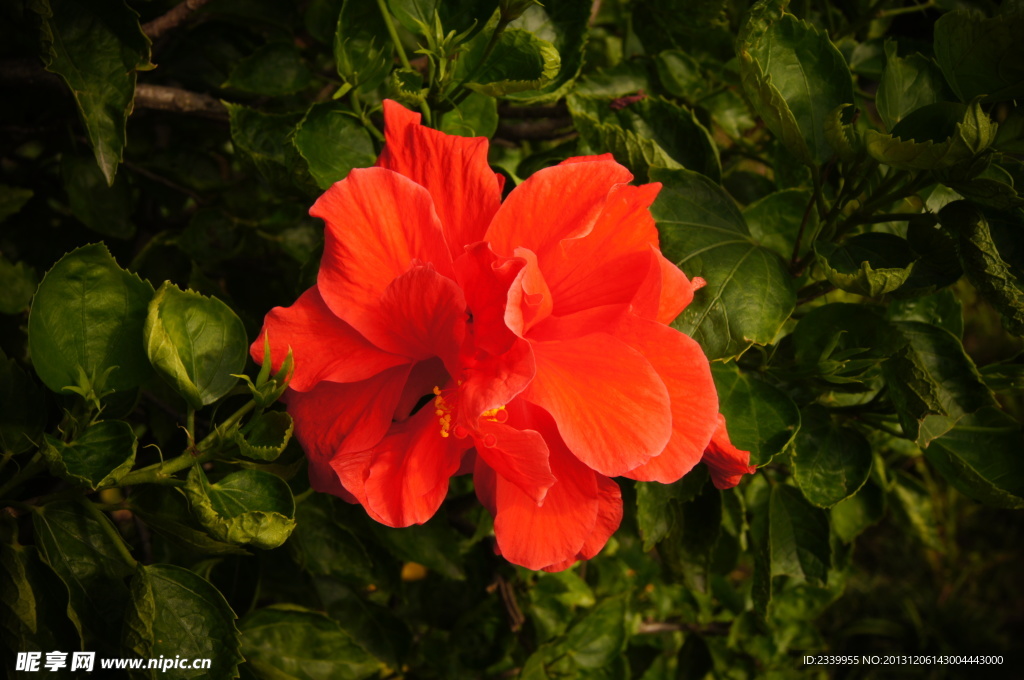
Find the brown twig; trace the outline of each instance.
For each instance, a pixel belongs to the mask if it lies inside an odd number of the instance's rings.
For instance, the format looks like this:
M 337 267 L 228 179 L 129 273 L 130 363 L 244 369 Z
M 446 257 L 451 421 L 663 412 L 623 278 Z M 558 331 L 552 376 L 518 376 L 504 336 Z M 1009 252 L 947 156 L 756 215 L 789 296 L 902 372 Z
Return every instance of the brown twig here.
M 141 83 L 136 86 L 135 101 L 135 107 L 163 110 L 196 115 L 219 120 L 227 120 L 228 112 L 222 103 L 214 97 L 177 88 L 165 86 Z
M 142 26 L 143 31 L 151 40 L 155 40 L 168 31 L 183 23 L 197 10 L 210 0 L 185 0 L 166 13 Z
M 557 118 L 539 119 L 523 122 L 514 122 L 500 121 L 495 136 L 509 140 L 550 140 L 568 136 L 574 133 L 571 118 Z

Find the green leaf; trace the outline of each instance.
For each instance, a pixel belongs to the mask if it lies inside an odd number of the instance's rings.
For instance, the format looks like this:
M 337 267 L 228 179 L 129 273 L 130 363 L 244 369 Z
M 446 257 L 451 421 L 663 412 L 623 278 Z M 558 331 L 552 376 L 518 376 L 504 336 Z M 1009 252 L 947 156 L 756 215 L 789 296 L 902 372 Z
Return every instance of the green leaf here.
M 498 123 L 497 100 L 493 98 L 477 93 L 472 93 L 452 111 L 446 113 L 443 117 L 441 131 L 450 134 L 471 137 L 477 136 L 488 137 L 494 136 Z
M 19 212 L 24 205 L 33 197 L 34 193 L 31 189 L 0 184 L 0 224 L 9 217 Z
M 905 434 L 923 448 L 932 440 L 948 431 L 963 417 L 984 407 L 995 405 L 992 393 L 985 385 L 972 360 L 967 356 L 959 339 L 947 331 L 931 325 L 913 321 L 892 322 L 902 344 L 882 366 L 884 377 Z
M 761 245 L 774 251 L 784 258 L 790 258 L 793 252 L 796 236 L 807 214 L 805 229 L 808 233 L 814 233 L 818 221 L 817 212 L 813 209 L 808 212 L 808 206 L 812 198 L 812 192 L 808 189 L 791 188 L 771 193 L 744 208 L 743 215 L 752 238 Z
M 801 319 L 793 335 L 796 362 L 803 368 L 827 377 L 847 379 L 860 374 L 874 366 L 887 357 L 900 346 L 901 340 L 892 327 L 876 309 L 865 305 L 849 303 L 830 303 L 814 309 Z
M 916 110 L 902 120 L 887 135 L 870 129 L 863 134 L 869 156 L 881 163 L 904 170 L 938 170 L 969 161 L 986 149 L 994 141 L 997 127 L 982 109 L 978 100 L 968 105 L 944 102 L 928 105 Z
M 401 667 L 408 655 L 411 643 L 411 635 L 406 623 L 387 607 L 365 600 L 333 577 L 315 577 L 314 581 L 320 598 L 331 617 L 356 641 L 391 668 Z
M 434 10 L 438 12 L 442 25 L 446 32 L 454 30 L 458 33 L 468 30 L 475 24 L 479 31 L 499 6 L 498 0 L 445 0 L 441 3 L 437 0 L 387 0 L 387 5 L 403 27 L 412 33 L 419 34 L 423 26 L 429 27 L 433 24 Z
M 128 239 L 134 236 L 136 228 L 131 219 L 133 207 L 130 187 L 124 175 L 119 176 L 109 185 L 101 170 L 92 159 L 65 153 L 61 160 L 61 175 L 72 212 L 80 221 L 95 232 L 115 238 Z
M 315 494 L 297 505 L 295 518 L 297 527 L 287 544 L 298 565 L 313 574 L 326 576 L 362 587 L 375 584 L 374 563 L 360 539 L 335 516 L 333 498 L 325 494 Z
M 760 466 L 768 463 L 775 456 L 790 446 L 801 427 L 801 417 L 798 408 L 784 392 L 749 373 L 743 372 L 734 364 L 724 364 L 714 363 L 712 367 L 712 373 L 718 393 L 721 413 L 726 417 L 731 442 L 738 448 L 750 452 L 750 464 Z
M 187 502 L 182 492 L 176 489 L 161 493 L 136 492 L 131 495 L 131 508 L 142 521 L 153 531 L 166 538 L 180 549 L 195 551 L 204 554 L 225 555 L 229 554 L 246 555 L 251 554 L 236 545 L 216 540 L 201 529 L 194 526 L 195 521 L 190 514 Z
M 892 234 L 881 232 L 871 232 L 852 236 L 840 244 L 818 241 L 814 245 L 818 262 L 826 278 L 840 289 L 869 297 L 879 297 L 897 290 L 908 280 L 914 268 L 915 257 L 907 240 Z
M 802 422 L 796 443 L 796 453 L 793 462 L 795 480 L 803 494 L 811 503 L 819 507 L 831 507 L 856 493 L 866 482 L 872 466 L 872 451 L 870 443 L 859 431 L 850 427 L 836 425 L 825 408 L 817 405 L 810 405 L 802 411 Z
M 925 456 L 953 486 L 969 497 L 990 506 L 1018 509 L 1024 507 L 1024 437 L 1020 423 L 1007 414 L 993 407 L 987 407 L 961 419 L 949 432 L 931 442 L 925 451 Z
M 557 49 L 550 43 L 525 30 L 508 28 L 500 36 L 498 42 L 484 64 L 474 73 L 473 82 L 466 84 L 470 89 L 485 95 L 494 97 L 519 92 L 538 90 L 550 84 L 559 73 L 561 62 Z M 466 59 L 468 64 L 477 64 L 482 60 L 487 43 L 482 32 L 462 59 Z
M 28 341 L 34 367 L 45 385 L 55 392 L 61 392 L 65 386 L 76 385 L 80 369 L 93 381 L 111 371 L 103 386 L 111 390 L 126 390 L 138 386 L 150 375 L 151 370 L 142 342 L 142 333 L 148 304 L 154 293 L 149 283 L 120 268 L 102 243 L 82 247 L 64 256 L 44 277 L 33 301 L 28 324 Z
M 98 164 L 108 185 L 112 185 L 125 145 L 125 124 L 133 105 L 137 70 L 149 68 L 150 41 L 143 33 L 138 22 L 138 15 L 121 0 L 99 0 L 92 2 L 77 0 L 45 0 L 36 4 L 35 10 L 42 15 L 42 54 L 47 70 L 59 75 L 69 87 L 86 130 Z
M 239 448 L 241 455 L 254 460 L 271 461 L 276 459 L 284 450 L 291 438 L 294 426 L 291 416 L 285 412 L 278 411 L 264 412 L 252 422 L 252 429 L 247 432 L 236 431 L 233 438 Z
M 295 528 L 295 504 L 289 487 L 282 479 L 270 473 L 256 470 L 242 470 L 228 474 L 215 484 L 210 484 L 201 468 L 197 466 L 190 471 L 184 489 L 194 515 L 216 540 L 241 545 L 251 545 L 256 548 L 271 549 L 283 544 Z
M 168 281 L 158 290 L 150 303 L 144 331 L 145 348 L 153 367 L 192 407 L 197 409 L 216 401 L 228 393 L 237 382 L 235 375 L 243 371 L 248 351 L 246 333 L 241 321 L 228 306 L 216 298 L 203 296 L 190 290 L 183 291 Z
M 305 194 L 314 195 L 318 189 L 311 176 L 307 161 L 301 156 L 293 141 L 296 128 L 303 118 L 302 113 L 271 114 L 258 111 L 239 105 L 226 103 L 231 129 L 231 139 L 236 152 L 250 163 L 264 179 L 276 188 L 287 189 L 296 188 Z
M 247 92 L 270 96 L 292 94 L 309 88 L 313 83 L 313 76 L 295 45 L 291 43 L 275 42 L 262 46 L 237 64 L 224 86 Z
M 408 562 L 416 562 L 452 580 L 464 580 L 466 575 L 459 549 L 459 537 L 447 522 L 447 515 L 440 510 L 432 519 L 424 524 L 406 527 L 398 531 L 375 522 L 370 523 L 377 542 L 382 545 L 398 559 Z
M 700 592 L 707 592 L 709 577 L 714 549 L 721 533 L 723 512 L 722 493 L 712 485 L 705 484 L 701 492 L 691 501 L 681 504 L 672 529 L 659 545 L 659 553 L 670 570 L 680 576 L 682 581 L 688 588 Z
M 0 349 L 0 453 L 9 454 L 16 454 L 24 452 L 41 443 L 46 412 L 42 391 L 37 384 L 18 364 L 14 359 L 8 359 Z
M 675 168 L 684 167 L 699 172 L 717 182 L 721 176 L 721 166 L 716 146 L 709 132 L 697 119 L 692 110 L 677 105 L 662 98 L 645 97 L 619 109 L 612 100 L 574 95 L 568 99 L 570 111 L 583 139 L 596 151 L 612 153 L 637 176 L 645 177 L 652 166 Z
M 954 284 L 963 274 L 955 242 L 949 232 L 939 228 L 935 216 L 929 213 L 911 218 L 907 230 L 907 241 L 918 258 L 908 279 L 893 297 L 900 297 L 930 294 L 941 288 Z
M 945 290 L 935 294 L 904 300 L 897 300 L 890 303 L 887 310 L 888 318 L 895 321 L 917 321 L 937 326 L 951 333 L 958 338 L 963 338 L 964 323 L 961 303 L 953 291 Z
M 35 271 L 23 262 L 12 263 L 0 254 L 0 314 L 19 314 L 28 309 L 38 283 Z
M 916 479 L 900 471 L 890 491 L 889 499 L 895 515 L 901 524 L 905 534 L 915 536 L 927 547 L 936 550 L 942 550 L 942 544 L 939 538 L 937 521 L 931 496 L 926 488 Z
M 769 523 L 771 576 L 787 575 L 813 583 L 825 584 L 831 562 L 831 549 L 829 539 L 830 528 L 826 512 L 809 504 L 795 487 L 777 483 L 772 489 L 770 500 Z
M 985 94 L 987 101 L 1003 101 L 1024 97 L 1024 49 L 1019 38 L 1024 32 L 1024 12 L 1009 12 L 987 18 L 965 10 L 958 10 L 945 14 L 936 21 L 934 28 L 934 48 L 937 61 L 952 88 L 962 101 L 969 101 Z
M 122 551 L 114 544 L 116 531 L 110 520 L 104 514 L 102 520 L 107 526 L 105 530 L 95 515 L 87 511 L 82 504 L 90 501 L 83 500 L 72 502 L 54 502 L 38 508 L 32 515 L 36 544 L 43 558 L 67 587 L 69 592 L 68 615 L 85 640 L 86 648 L 91 650 L 90 643 L 107 646 L 117 639 L 128 595 L 125 580 L 133 570 L 122 558 Z
M 627 642 L 626 625 L 627 604 L 625 597 L 618 596 L 607 599 L 600 603 L 581 620 L 570 628 L 566 636 L 565 643 L 568 653 L 580 667 L 591 669 L 601 668 L 613 662 L 625 648 Z
M 139 566 L 131 582 L 131 602 L 125 622 L 123 634 L 123 645 L 143 659 L 174 658 L 210 659 L 209 671 L 182 668 L 150 669 L 135 675 L 144 678 L 195 679 L 212 677 L 225 678 L 238 678 L 237 666 L 244 660 L 240 648 L 239 632 L 235 625 L 236 616 L 220 592 L 209 582 L 194 572 L 181 567 L 167 564 Z
M 108 420 L 92 423 L 74 442 L 66 443 L 49 435 L 45 435 L 45 444 L 42 448 L 43 455 L 53 473 L 76 484 L 85 486 L 92 490 L 115 484 L 133 468 L 138 441 L 131 427 L 126 421 Z
M 708 80 L 700 63 L 693 57 L 681 50 L 673 49 L 660 52 L 655 58 L 655 62 L 660 82 L 669 93 L 675 97 L 691 101 L 699 100 L 703 94 L 707 94 Z
M 850 496 L 833 506 L 830 511 L 831 522 L 836 535 L 845 543 L 850 543 L 867 528 L 881 520 L 885 512 L 886 507 L 885 496 L 881 488 L 870 479 L 854 495 Z
M 940 69 L 932 60 L 919 54 L 912 54 L 902 58 L 897 55 L 897 41 L 889 39 L 885 43 L 886 63 L 876 96 L 876 107 L 887 129 L 892 130 L 894 126 L 910 113 L 924 106 L 952 99 L 952 94 Z
M 793 155 L 807 165 L 821 164 L 831 156 L 833 151 L 825 136 L 825 122 L 830 113 L 839 106 L 854 101 L 852 77 L 846 61 L 824 32 L 819 32 L 814 26 L 783 11 L 786 2 L 774 0 L 760 3 L 751 8 L 748 20 L 739 35 L 738 44 L 741 77 L 749 98 L 767 125 Z
M 708 284 L 696 293 L 693 301 L 672 325 L 698 340 L 710 360 L 737 356 L 753 344 L 770 344 L 795 307 L 796 297 L 793 281 L 785 264 L 778 255 L 759 245 L 752 239 L 740 211 L 724 191 L 705 177 L 687 170 L 656 169 L 651 172 L 651 180 L 662 182 L 664 186 L 651 210 L 658 224 L 663 252 L 690 277 L 702 277 Z
M 307 163 L 310 173 L 321 189 L 327 189 L 335 182 L 344 179 L 353 168 L 371 166 L 377 157 L 368 131 L 337 101 L 312 105 L 296 129 L 294 139 L 295 146 Z
M 700 492 L 708 478 L 707 466 L 698 466 L 687 474 L 679 481 L 672 484 L 650 483 L 636 483 L 637 503 L 637 523 L 643 542 L 643 551 L 649 551 L 658 543 L 665 539 L 680 520 L 679 515 L 681 506 L 695 498 Z
M 383 665 L 363 649 L 334 621 L 320 613 L 296 607 L 284 605 L 256 610 L 242 619 L 239 624 L 242 633 L 241 650 L 256 676 L 268 680 L 358 680 L 380 673 Z
M 377 3 L 363 0 L 344 0 L 338 19 L 334 42 L 334 54 L 337 71 L 344 81 L 365 92 L 373 90 L 383 82 L 391 68 L 394 47 L 388 36 L 387 26 Z
M 1003 315 L 1003 323 L 1007 330 L 1018 336 L 1024 335 L 1024 270 L 1019 263 L 1008 263 L 1002 255 L 1003 251 L 1013 252 L 1015 248 L 1014 243 L 1019 237 L 1021 219 L 998 219 L 990 221 L 983 212 L 967 201 L 958 201 L 949 204 L 940 211 L 939 218 L 944 228 L 952 232 L 956 240 L 961 262 L 969 280 L 990 303 Z
M 574 0 L 546 0 L 531 6 L 516 20 L 510 24 L 510 28 L 524 30 L 553 45 L 559 57 L 557 71 L 548 83 L 528 92 L 514 92 L 507 95 L 506 99 L 523 104 L 535 104 L 555 102 L 569 94 L 583 67 L 588 25 L 592 7 Z

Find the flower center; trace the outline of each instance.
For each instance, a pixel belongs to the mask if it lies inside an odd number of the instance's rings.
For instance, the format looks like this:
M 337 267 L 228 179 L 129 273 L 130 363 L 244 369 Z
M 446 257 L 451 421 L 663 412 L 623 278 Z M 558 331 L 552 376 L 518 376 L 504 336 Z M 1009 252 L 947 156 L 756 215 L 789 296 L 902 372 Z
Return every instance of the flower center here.
M 469 435 L 469 431 L 460 424 L 452 424 L 452 414 L 455 409 L 455 398 L 456 390 L 443 390 L 438 386 L 433 387 L 435 414 L 439 420 L 441 438 L 446 438 L 452 435 L 460 439 Z M 482 412 L 479 417 L 492 422 L 505 423 L 508 419 L 508 414 L 504 405 Z M 496 442 L 493 434 L 487 434 L 484 439 L 484 446 L 494 446 Z

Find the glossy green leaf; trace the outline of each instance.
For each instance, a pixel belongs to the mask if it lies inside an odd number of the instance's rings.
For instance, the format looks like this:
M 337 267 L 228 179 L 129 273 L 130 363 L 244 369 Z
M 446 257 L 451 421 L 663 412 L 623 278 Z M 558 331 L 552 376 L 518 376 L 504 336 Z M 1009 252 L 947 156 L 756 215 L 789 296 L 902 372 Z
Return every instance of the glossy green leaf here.
M 273 474 L 256 470 L 242 470 L 228 474 L 215 484 L 210 484 L 204 472 L 197 466 L 190 471 L 184 489 L 194 515 L 216 540 L 239 545 L 251 545 L 256 548 L 271 549 L 283 544 L 295 528 L 295 503 L 287 483 Z
M 53 473 L 76 484 L 92 489 L 116 484 L 133 467 L 138 442 L 130 425 L 126 422 L 118 420 L 108 420 L 93 423 L 74 441 L 66 443 L 55 437 L 46 434 L 42 452 Z
M 864 139 L 869 156 L 881 163 L 905 170 L 938 170 L 971 160 L 991 145 L 995 138 L 996 128 L 977 100 L 968 105 L 944 102 L 928 105 L 918 109 L 904 118 L 887 134 L 871 130 L 865 132 Z
M 29 317 L 29 346 L 35 369 L 46 386 L 58 393 L 66 386 L 78 384 L 80 368 L 87 378 L 94 381 L 110 371 L 102 386 L 111 390 L 126 390 L 137 386 L 151 374 L 142 339 L 147 307 L 154 291 L 149 283 L 120 268 L 103 245 L 95 244 L 82 247 L 64 256 L 44 277 L 35 296 Z
M 0 224 L 9 217 L 19 212 L 29 200 L 33 197 L 34 193 L 31 189 L 7 185 L 8 184 L 0 184 Z
M 772 458 L 790 446 L 801 427 L 801 417 L 798 408 L 784 392 L 762 380 L 739 370 L 735 364 L 717 364 L 712 364 L 712 373 L 718 393 L 721 413 L 726 417 L 731 442 L 738 448 L 750 452 L 750 464 L 759 466 L 770 462 Z
M 783 11 L 786 2 L 770 0 L 754 5 L 739 37 L 738 48 L 741 76 L 749 98 L 767 125 L 793 155 L 806 164 L 821 164 L 831 156 L 833 151 L 825 136 L 825 123 L 829 114 L 840 105 L 853 102 L 853 82 L 846 61 L 824 32 L 819 32 L 814 26 Z
M 891 302 L 887 309 L 888 318 L 897 321 L 917 321 L 937 326 L 951 333 L 958 338 L 963 338 L 964 323 L 961 302 L 952 291 L 946 290 L 930 295 Z
M 18 364 L 14 359 L 9 359 L 0 349 L 0 453 L 21 453 L 42 442 L 45 419 L 45 404 L 42 391 L 34 380 Z
M 19 314 L 28 309 L 38 283 L 37 275 L 34 270 L 23 262 L 12 263 L 0 254 L 0 314 Z
M 150 302 L 144 333 L 146 351 L 154 368 L 195 409 L 216 401 L 228 393 L 237 382 L 235 375 L 243 371 L 248 351 L 248 344 L 244 327 L 237 316 L 227 305 L 216 298 L 203 296 L 190 290 L 183 291 L 170 282 L 165 282 Z
M 966 10 L 958 10 L 945 14 L 936 21 L 934 31 L 934 48 L 937 61 L 952 88 L 964 102 L 983 95 L 990 101 L 1002 101 L 1024 97 L 1024 49 L 1019 38 L 1024 32 L 1024 12 L 1008 12 L 988 18 Z
M 876 97 L 876 107 L 887 129 L 892 130 L 894 126 L 910 113 L 924 106 L 952 99 L 952 94 L 941 71 L 933 61 L 919 54 L 912 54 L 905 57 L 898 56 L 896 40 L 887 40 L 885 44 L 886 64 Z
M 650 483 L 640 483 L 636 484 L 637 504 L 637 523 L 643 542 L 643 551 L 649 551 L 658 543 L 665 539 L 680 520 L 679 516 L 681 506 L 691 501 L 700 493 L 708 478 L 707 466 L 697 466 L 679 481 L 672 484 Z
M 364 91 L 371 91 L 383 82 L 391 68 L 394 47 L 388 37 L 387 28 L 377 3 L 363 0 L 344 0 L 338 19 L 334 42 L 334 54 L 337 71 L 344 81 Z
M 445 33 L 453 30 L 460 33 L 469 29 L 476 23 L 476 29 L 480 31 L 498 7 L 498 0 L 446 0 L 442 2 L 435 0 L 387 0 L 387 5 L 403 27 L 414 34 L 421 34 L 422 28 L 432 26 L 434 11 L 438 12 Z
M 901 339 L 879 311 L 864 305 L 849 303 L 829 303 L 813 310 L 801 319 L 793 335 L 795 352 L 797 363 L 806 369 L 814 370 L 824 375 L 846 375 L 859 373 L 890 355 L 900 345 Z
M 233 437 L 242 455 L 253 460 L 271 461 L 276 459 L 284 450 L 290 440 L 294 427 L 292 419 L 286 412 L 276 411 L 264 412 L 254 420 L 251 427 L 247 432 L 237 431 Z
M 881 520 L 884 515 L 886 508 L 885 494 L 878 485 L 870 479 L 855 494 L 846 498 L 830 508 L 830 515 L 832 526 L 837 536 L 846 543 L 850 543 L 867 528 Z
M 136 227 L 131 218 L 132 208 L 131 190 L 124 175 L 117 177 L 110 186 L 93 159 L 65 153 L 61 162 L 61 175 L 72 212 L 80 221 L 95 232 L 115 238 L 128 239 L 134 236 Z
M 188 504 L 182 492 L 176 490 L 163 493 L 136 492 L 131 495 L 131 508 L 147 527 L 157 534 L 166 538 L 178 549 L 194 551 L 202 554 L 219 555 L 235 554 L 240 555 L 251 554 L 238 546 L 215 539 L 197 525 L 189 510 Z
M 44 0 L 35 10 L 42 15 L 42 54 L 47 70 L 59 75 L 69 87 L 86 130 L 98 164 L 108 184 L 112 185 L 125 145 L 125 124 L 133 105 L 137 70 L 149 67 L 150 42 L 140 29 L 138 15 L 121 0 L 99 0 L 92 2 L 77 0 Z
M 706 93 L 708 82 L 700 63 L 693 57 L 684 51 L 674 49 L 662 51 L 655 58 L 655 62 L 661 83 L 668 92 L 675 97 L 692 101 L 699 98 Z
M 227 104 L 231 133 L 231 139 L 236 152 L 256 169 L 261 176 L 275 187 L 287 190 L 295 188 L 308 195 L 315 195 L 318 188 L 310 174 L 310 167 L 293 142 L 296 128 L 303 118 L 302 113 L 271 114 L 258 111 L 241 105 Z
M 477 93 L 472 93 L 452 111 L 446 113 L 443 118 L 441 130 L 448 134 L 472 137 L 492 137 L 497 128 L 498 122 L 497 100 L 491 97 Z
M 796 442 L 796 453 L 793 462 L 795 480 L 803 494 L 811 503 L 819 507 L 831 507 L 856 493 L 866 482 L 872 466 L 872 449 L 866 438 L 856 429 L 835 424 L 825 408 L 817 405 L 811 405 L 802 411 L 801 427 Z
M 358 644 L 392 668 L 400 667 L 408 656 L 411 644 L 411 635 L 406 623 L 389 608 L 365 599 L 333 577 L 316 577 L 314 581 L 319 596 L 329 614 Z
M 557 71 L 548 83 L 540 86 L 534 91 L 509 93 L 506 99 L 523 104 L 534 104 L 555 102 L 568 94 L 581 71 L 584 61 L 584 50 L 587 40 L 587 30 L 592 8 L 574 0 L 546 0 L 532 5 L 517 19 L 510 24 L 510 28 L 525 30 L 550 43 L 559 55 Z
M 1013 251 L 1019 235 L 1021 221 L 1001 220 L 990 222 L 982 211 L 967 201 L 958 201 L 949 204 L 940 211 L 939 218 L 943 226 L 954 234 L 963 267 L 970 281 L 979 291 L 1003 316 L 1004 327 L 1016 335 L 1024 335 L 1024 269 L 1018 262 L 1008 263 L 1002 253 Z
M 965 416 L 947 433 L 931 442 L 925 451 L 928 461 L 937 468 L 950 483 L 966 495 L 987 505 L 1016 509 L 1024 507 L 1024 435 L 1019 422 L 1004 412 L 992 407 L 986 407 L 971 415 Z
M 814 583 L 825 584 L 831 562 L 831 550 L 829 540 L 830 529 L 827 512 L 809 504 L 795 487 L 778 483 L 771 490 L 769 523 L 771 576 L 787 575 Z
M 476 70 L 472 82 L 466 85 L 473 90 L 488 96 L 501 96 L 519 92 L 539 90 L 552 82 L 559 72 L 561 62 L 557 49 L 550 43 L 525 30 L 509 28 L 502 33 L 497 44 L 483 66 Z M 482 61 L 486 44 L 482 32 L 464 58 L 470 65 Z
M 913 321 L 902 321 L 891 324 L 899 335 L 901 345 L 882 366 L 886 383 L 904 431 L 923 448 L 932 440 L 948 431 L 963 417 L 995 403 L 991 392 L 984 384 L 972 360 L 967 356 L 959 339 L 947 331 L 931 325 Z
M 131 600 L 123 631 L 123 645 L 143 659 L 168 658 L 210 659 L 209 670 L 186 668 L 148 669 L 137 676 L 150 679 L 163 678 L 183 680 L 215 677 L 222 678 L 238 678 L 237 667 L 244 660 L 240 648 L 239 632 L 235 625 L 236 616 L 222 595 L 211 583 L 192 571 L 169 563 L 139 566 L 131 582 Z
M 364 588 L 374 583 L 374 563 L 362 542 L 334 513 L 334 498 L 325 494 L 316 494 L 297 505 L 295 516 L 297 527 L 287 544 L 296 562 L 311 573 L 326 576 Z
M 310 173 L 320 188 L 326 189 L 336 182 L 344 179 L 353 168 L 371 166 L 376 158 L 371 138 L 365 128 L 337 101 L 314 104 L 296 128 L 294 139 L 295 146 L 307 163 Z
M 296 93 L 308 88 L 313 84 L 313 76 L 295 45 L 282 42 L 273 42 L 261 47 L 237 64 L 232 71 L 226 87 L 263 95 L 282 95 Z
M 106 531 L 96 516 L 83 507 L 87 500 L 49 503 L 32 513 L 36 545 L 45 561 L 67 587 L 70 595 L 67 613 L 89 647 L 90 642 L 107 646 L 117 639 L 128 596 L 125 580 L 133 571 L 122 557 L 122 551 L 114 543 L 117 530 L 106 516 L 101 519 L 106 526 Z
M 899 289 L 912 274 L 915 258 L 908 241 L 895 235 L 882 232 L 870 232 L 853 236 L 839 244 L 818 241 L 815 245 L 818 262 L 826 278 L 840 289 L 869 297 L 879 297 Z
M 721 166 L 717 150 L 709 132 L 697 119 L 692 111 L 661 98 L 646 97 L 618 109 L 611 100 L 573 95 L 569 99 L 570 112 L 584 140 L 596 151 L 611 153 L 639 177 L 647 176 L 651 167 L 687 168 L 698 172 L 718 182 L 721 176 Z
M 256 610 L 242 619 L 239 624 L 242 633 L 241 650 L 256 677 L 268 680 L 358 680 L 378 674 L 382 669 L 382 664 L 363 649 L 334 621 L 320 613 L 292 606 L 277 606 Z
M 570 628 L 566 637 L 566 645 L 568 653 L 579 666 L 590 669 L 597 669 L 610 663 L 618 657 L 625 647 L 627 641 L 626 626 L 627 602 L 622 596 L 609 598 L 600 603 L 581 620 Z
M 929 548 L 937 550 L 943 549 L 938 532 L 938 523 L 931 495 L 926 487 L 915 478 L 900 471 L 896 476 L 888 497 L 895 516 L 906 534 L 914 536 Z
M 663 182 L 664 186 L 651 210 L 659 226 L 662 251 L 690 277 L 702 277 L 707 285 L 695 293 L 694 300 L 673 325 L 698 341 L 710 359 L 737 356 L 753 344 L 767 344 L 773 341 L 795 306 L 796 299 L 793 281 L 785 264 L 778 255 L 759 245 L 752 239 L 739 209 L 724 191 L 705 177 L 687 170 L 654 169 L 651 173 L 651 180 Z
M 811 191 L 806 189 L 786 189 L 772 193 L 743 208 L 743 214 L 752 238 L 761 245 L 774 251 L 784 258 L 790 258 L 793 252 L 796 236 L 803 222 L 805 233 L 813 233 L 818 223 L 817 212 L 812 209 L 808 211 L 808 206 L 813 197 Z

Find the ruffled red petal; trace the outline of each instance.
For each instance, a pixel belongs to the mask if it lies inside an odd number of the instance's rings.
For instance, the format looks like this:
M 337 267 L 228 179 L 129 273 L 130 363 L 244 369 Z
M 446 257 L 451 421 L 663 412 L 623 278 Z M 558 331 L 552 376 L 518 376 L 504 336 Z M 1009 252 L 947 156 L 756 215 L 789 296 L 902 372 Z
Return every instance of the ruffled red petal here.
M 731 488 L 738 484 L 744 474 L 752 474 L 756 472 L 756 466 L 749 465 L 749 452 L 738 449 L 732 445 L 729 438 L 724 415 L 719 414 L 715 431 L 709 444 L 704 453 L 703 462 L 707 464 L 713 484 L 719 490 Z
M 493 172 L 487 162 L 488 144 L 486 138 L 469 138 L 450 135 L 419 125 L 420 114 L 411 112 L 395 102 L 386 99 L 384 105 L 386 145 L 376 165 L 397 172 L 423 187 L 430 193 L 452 257 L 459 257 L 463 246 L 481 240 L 485 229 L 500 206 L 503 177 Z
M 585 540 L 583 546 L 578 554 L 562 562 L 545 567 L 544 571 L 553 572 L 562 571 L 571 567 L 578 561 L 590 559 L 602 550 L 611 536 L 619 527 L 623 514 L 623 507 L 620 488 L 616 482 L 602 475 L 595 474 L 598 484 L 598 513 L 594 528 Z

